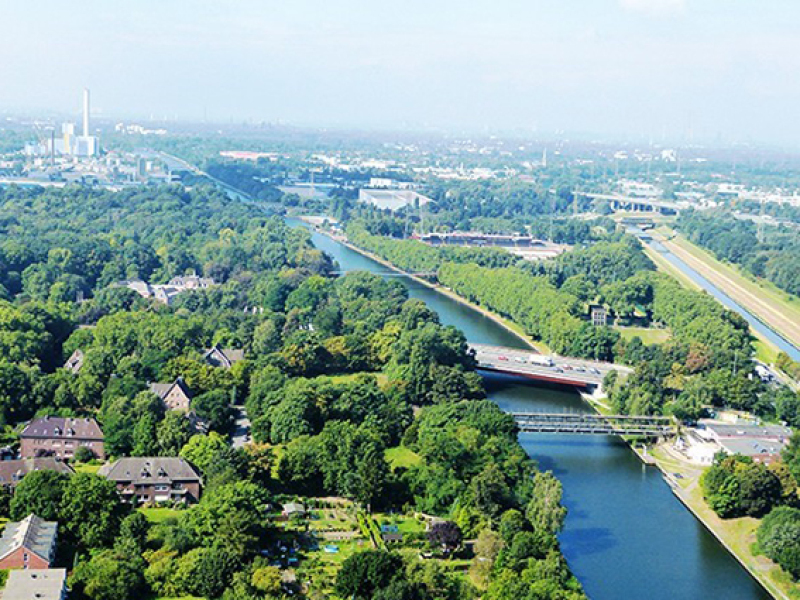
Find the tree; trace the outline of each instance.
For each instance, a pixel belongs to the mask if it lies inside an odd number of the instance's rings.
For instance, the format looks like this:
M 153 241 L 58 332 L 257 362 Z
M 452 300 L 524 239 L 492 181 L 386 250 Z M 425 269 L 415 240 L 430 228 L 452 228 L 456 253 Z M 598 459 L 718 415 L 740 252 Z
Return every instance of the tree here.
M 156 432 L 156 438 L 159 456 L 173 456 L 177 455 L 193 435 L 193 428 L 191 424 L 184 414 L 176 411 L 168 411 L 165 415 L 164 419 L 157 425 Z
M 789 441 L 789 444 L 783 449 L 782 456 L 783 461 L 788 467 L 795 479 L 800 483 L 800 430 L 796 430 L 793 434 Z
M 75 450 L 73 461 L 81 463 L 86 463 L 96 458 L 96 457 L 92 449 L 85 446 L 82 446 Z
M 221 389 L 216 389 L 200 395 L 193 399 L 192 405 L 198 417 L 208 424 L 210 430 L 225 434 L 229 431 L 233 422 L 233 410 L 230 405 L 231 403 L 231 395 L 229 391 Z
M 241 566 L 238 558 L 226 549 L 221 547 L 212 547 L 204 551 L 196 563 L 192 578 L 191 592 L 206 598 L 215 598 L 219 597 L 232 580 L 233 575 Z
M 29 472 L 17 486 L 10 504 L 10 517 L 16 521 L 23 519 L 32 513 L 45 520 L 58 520 L 65 487 L 69 478 L 64 474 L 54 471 L 42 470 Z
M 255 568 L 251 577 L 251 585 L 260 592 L 268 596 L 273 595 L 278 595 L 281 590 L 281 586 L 282 576 L 279 568 L 272 566 Z
M 120 500 L 115 484 L 105 478 L 89 473 L 78 473 L 70 477 L 64 488 L 59 514 L 59 522 L 69 536 L 82 548 L 96 548 L 110 545 L 116 539 L 125 510 Z
M 554 535 L 560 531 L 563 526 L 567 510 L 561 503 L 563 491 L 561 483 L 550 471 L 537 473 L 533 479 L 533 487 L 531 500 L 526 508 L 526 515 L 533 526 L 535 530 L 543 531 Z
M 206 472 L 209 468 L 216 455 L 227 449 L 228 445 L 225 439 L 219 433 L 211 432 L 208 434 L 197 434 L 192 436 L 180 452 L 180 456 L 190 462 L 202 472 Z
M 508 546 L 513 541 L 514 537 L 517 533 L 531 529 L 529 522 L 521 512 L 515 509 L 511 509 L 504 512 L 501 517 L 498 531 L 504 543 Z
M 147 538 L 150 526 L 146 517 L 140 511 L 134 511 L 122 520 L 120 528 L 120 532 L 116 544 L 119 550 L 124 549 L 124 553 L 130 556 L 140 556 L 146 548 Z
M 105 550 L 96 554 L 90 560 L 79 562 L 70 579 L 70 586 L 74 592 L 92 600 L 133 600 L 141 597 L 146 591 L 144 576 L 144 562 L 141 558 L 120 555 L 111 550 Z
M 796 578 L 800 578 L 800 509 L 789 507 L 780 507 L 773 510 L 763 519 L 757 531 L 758 544 L 765 554 Z
M 335 588 L 338 595 L 343 598 L 354 598 L 358 600 L 371 600 L 376 592 L 388 586 L 391 581 L 402 572 L 403 562 L 399 555 L 381 550 L 367 550 L 355 554 L 347 558 L 343 563 L 337 575 Z
M 432 545 L 439 546 L 445 554 L 449 554 L 457 549 L 461 544 L 463 537 L 460 529 L 453 521 L 437 521 L 431 527 L 427 536 L 429 541 Z
M 490 462 L 483 471 L 472 480 L 472 489 L 478 509 L 492 520 L 496 519 L 511 502 L 511 494 L 504 476 L 496 464 Z

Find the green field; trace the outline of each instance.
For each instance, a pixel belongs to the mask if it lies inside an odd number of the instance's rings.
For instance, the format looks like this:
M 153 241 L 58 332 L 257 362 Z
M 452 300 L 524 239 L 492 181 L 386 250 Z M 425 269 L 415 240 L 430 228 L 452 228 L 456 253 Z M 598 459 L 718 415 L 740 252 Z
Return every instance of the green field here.
M 139 510 L 147 519 L 152 524 L 158 524 L 170 518 L 175 518 L 179 516 L 182 511 L 169 508 L 140 508 Z
M 619 331 L 622 336 L 625 340 L 630 340 L 638 336 L 645 345 L 665 343 L 671 336 L 671 332 L 667 329 L 659 329 L 640 327 L 626 327 L 616 326 L 615 329 Z

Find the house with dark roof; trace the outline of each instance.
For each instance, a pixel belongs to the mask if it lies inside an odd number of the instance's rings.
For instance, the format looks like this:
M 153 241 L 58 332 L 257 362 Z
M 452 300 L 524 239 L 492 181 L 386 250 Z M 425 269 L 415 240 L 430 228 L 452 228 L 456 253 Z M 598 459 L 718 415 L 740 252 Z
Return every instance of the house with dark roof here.
M 80 349 L 76 349 L 64 364 L 63 368 L 75 374 L 79 373 L 84 363 L 85 355 Z
M 166 409 L 180 411 L 188 413 L 191 409 L 192 394 L 180 376 L 172 383 L 150 383 L 149 389 L 161 399 Z
M 33 458 L 47 456 L 53 456 L 64 460 L 71 459 L 78 447 L 85 447 L 91 450 L 97 458 L 105 459 L 104 436 L 97 422 L 91 418 L 69 418 L 44 416 L 33 420 L 25 427 L 20 435 L 21 439 L 20 454 L 22 458 Z
M 227 348 L 223 349 L 218 345 L 204 351 L 203 356 L 203 360 L 211 366 L 227 368 L 231 368 L 236 363 L 244 359 L 244 350 Z
M 24 476 L 33 471 L 50 470 L 69 475 L 73 474 L 74 470 L 65 462 L 54 457 L 41 457 L 37 458 L 32 458 L 9 460 L 0 460 L 0 486 L 15 487 Z
M 64 600 L 67 596 L 67 571 L 63 569 L 43 569 L 13 570 L 9 572 L 9 576 L 5 587 L 2 591 L 2 600 Z
M 115 483 L 123 500 L 134 503 L 178 501 L 188 503 L 193 503 L 199 501 L 202 485 L 202 479 L 196 470 L 183 458 L 175 457 L 126 457 L 100 467 L 98 474 Z
M 32 514 L 19 522 L 11 522 L 7 523 L 0 539 L 0 569 L 48 569 L 55 556 L 57 537 L 57 522 L 45 521 Z

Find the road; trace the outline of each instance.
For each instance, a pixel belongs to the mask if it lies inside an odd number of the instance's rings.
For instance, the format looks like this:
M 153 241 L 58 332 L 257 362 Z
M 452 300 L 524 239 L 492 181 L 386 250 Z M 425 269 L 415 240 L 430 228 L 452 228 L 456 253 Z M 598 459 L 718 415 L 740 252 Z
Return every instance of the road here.
M 240 448 L 251 441 L 250 434 L 251 423 L 244 407 L 236 406 L 232 407 L 235 412 L 235 417 L 233 433 L 231 435 L 231 443 L 233 448 Z
M 630 373 L 631 369 L 627 367 L 610 363 L 582 360 L 568 357 L 552 356 L 553 366 L 535 364 L 530 361 L 531 351 L 471 343 L 469 347 L 475 350 L 479 367 L 496 370 L 557 382 L 562 381 L 568 384 L 581 385 L 585 387 L 599 387 L 607 373 L 611 371 L 620 371 L 624 373 Z

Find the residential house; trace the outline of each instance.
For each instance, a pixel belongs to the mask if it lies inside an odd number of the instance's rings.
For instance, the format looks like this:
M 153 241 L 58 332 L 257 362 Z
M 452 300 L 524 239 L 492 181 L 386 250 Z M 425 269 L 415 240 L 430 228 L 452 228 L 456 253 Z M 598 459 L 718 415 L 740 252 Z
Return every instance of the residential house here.
M 20 454 L 22 458 L 33 458 L 45 456 L 54 456 L 63 460 L 71 459 L 78 447 L 85 447 L 91 450 L 97 458 L 105 459 L 104 436 L 97 422 L 91 418 L 69 418 L 44 416 L 31 421 L 22 431 Z
M 136 292 L 144 298 L 154 298 L 160 302 L 169 305 L 177 295 L 187 290 L 202 289 L 206 289 L 214 286 L 216 282 L 211 278 L 204 278 L 192 275 L 174 277 L 166 284 L 152 284 L 139 280 L 130 280 L 118 282 L 116 285 L 120 287 L 126 287 Z
M 178 377 L 173 383 L 151 383 L 149 389 L 159 397 L 167 410 L 174 410 L 189 413 L 191 409 L 191 404 L 192 396 L 191 392 L 184 382 L 182 378 Z
M 32 514 L 19 522 L 11 522 L 7 523 L 0 539 L 0 569 L 48 569 L 55 556 L 57 537 L 57 522 L 45 521 Z
M 187 503 L 193 503 L 199 501 L 202 485 L 201 476 L 185 459 L 177 457 L 127 457 L 102 466 L 97 473 L 115 483 L 120 494 L 125 501 L 139 503 L 177 501 Z
M 27 474 L 34 471 L 49 470 L 69 475 L 74 473 L 73 469 L 65 462 L 55 457 L 41 457 L 37 458 L 31 458 L 0 461 L 0 486 L 16 487 L 17 483 Z
M 605 306 L 597 305 L 592 305 L 590 308 L 590 318 L 593 326 L 598 327 L 605 327 L 608 323 L 608 311 Z
M 2 591 L 2 600 L 64 600 L 67 596 L 67 571 L 63 569 L 41 569 L 13 570 L 9 572 L 9 576 L 5 587 Z
M 85 354 L 79 349 L 76 349 L 64 364 L 63 368 L 75 374 L 79 373 L 84 363 Z
M 244 351 L 239 349 L 223 348 L 216 344 L 215 346 L 204 351 L 203 356 L 203 360 L 212 366 L 225 368 L 229 369 L 236 363 L 244 359 Z

